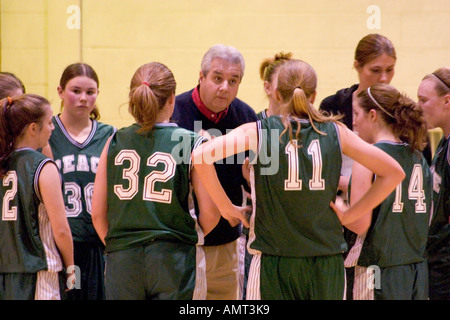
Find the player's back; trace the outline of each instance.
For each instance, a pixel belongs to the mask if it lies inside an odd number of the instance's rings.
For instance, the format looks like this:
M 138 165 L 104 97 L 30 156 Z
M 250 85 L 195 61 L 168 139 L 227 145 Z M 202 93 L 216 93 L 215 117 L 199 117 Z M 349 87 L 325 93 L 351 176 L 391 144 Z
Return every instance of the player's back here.
M 332 122 L 321 123 L 315 122 L 316 128 L 325 134 L 317 133 L 308 120 L 300 120 L 301 128 L 299 140 L 289 141 L 289 134 L 287 130 L 280 139 L 280 134 L 285 130 L 280 116 L 273 116 L 257 122 L 259 138 L 257 162 L 254 166 L 255 174 L 256 207 L 254 229 L 256 238 L 251 247 L 267 254 L 284 256 L 303 257 L 335 254 L 340 253 L 346 249 L 346 245 L 342 235 L 342 227 L 336 215 L 329 205 L 330 201 L 334 201 L 339 180 L 342 158 L 339 135 L 337 125 Z M 294 137 L 298 128 L 295 121 L 291 120 Z
M 190 157 L 192 149 L 202 141 L 201 137 L 194 133 L 171 124 L 158 124 L 149 132 L 145 134 L 135 133 L 140 127 L 135 124 L 129 127 L 118 130 L 114 135 L 109 146 L 107 170 L 108 180 L 108 217 L 110 225 L 106 239 L 107 251 L 121 250 L 139 243 L 143 245 L 156 240 L 166 240 L 181 241 L 195 245 L 198 240 L 195 217 L 189 213 L 192 208 L 190 178 Z
M 38 183 L 37 179 L 44 164 L 51 160 L 40 153 L 29 148 L 24 148 L 15 150 L 10 157 L 7 175 L 3 177 L 3 182 L 0 186 L 0 199 L 2 203 L 2 218 L 0 221 L 0 273 L 33 273 L 47 268 L 46 256 L 42 241 L 39 234 L 39 211 L 43 206 L 40 196 Z
M 427 163 L 421 152 L 417 151 L 413 152 L 408 144 L 383 141 L 374 145 L 386 152 L 396 160 L 404 170 L 406 177 L 388 197 L 378 207 L 373 210 L 372 223 L 366 236 L 358 262 L 362 266 L 378 265 L 380 267 L 386 267 L 425 261 L 425 250 L 428 234 L 428 227 L 430 218 L 432 198 L 432 183 L 431 172 Z

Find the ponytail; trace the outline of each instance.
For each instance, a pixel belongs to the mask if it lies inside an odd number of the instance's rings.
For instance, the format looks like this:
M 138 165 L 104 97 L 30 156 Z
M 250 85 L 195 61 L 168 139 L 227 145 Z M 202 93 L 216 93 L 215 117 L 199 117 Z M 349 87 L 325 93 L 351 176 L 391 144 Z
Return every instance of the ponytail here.
M 423 116 L 422 109 L 418 108 L 415 102 L 404 95 L 400 94 L 399 97 L 394 106 L 395 110 L 395 121 L 392 125 L 392 129 L 395 136 L 396 136 L 402 141 L 409 144 L 412 150 L 416 150 L 423 151 L 427 143 L 427 128 Z
M 141 124 L 141 128 L 137 131 L 140 133 L 150 131 L 153 127 L 155 123 L 159 108 L 157 99 L 153 91 L 150 86 L 144 83 L 140 83 L 142 84 L 134 88 L 130 92 L 130 113 L 135 119 L 137 123 Z
M 137 133 L 147 132 L 153 129 L 158 114 L 164 107 L 171 95 L 175 94 L 176 86 L 176 82 L 172 73 L 165 65 L 157 62 L 152 62 L 142 66 L 136 71 L 131 80 L 129 98 L 129 111 L 136 121 L 141 127 Z
M 9 101 L 10 97 L 0 100 L 0 179 L 6 174 L 6 162 L 13 150 L 14 149 L 12 136 L 9 129 L 7 118 L 6 120 L 8 110 L 10 107 L 11 102 Z
M 409 144 L 412 150 L 417 150 L 421 151 L 425 148 L 427 141 L 427 129 L 423 117 L 422 110 L 416 104 L 416 103 L 405 95 L 400 93 L 397 89 L 392 86 L 385 84 L 377 84 L 358 94 L 359 103 L 362 109 L 367 113 L 372 109 L 377 110 L 379 115 L 383 121 L 391 130 L 394 135 L 403 142 Z
M 263 60 L 260 66 L 259 72 L 261 80 L 269 82 L 271 82 L 273 74 L 275 73 L 284 62 L 291 60 L 292 54 L 293 53 L 288 53 L 280 52 L 275 55 L 275 56 L 271 58 L 267 58 Z
M 19 96 L 10 97 L 0 100 L 0 178 L 6 174 L 8 160 L 15 147 L 16 139 L 21 136 L 28 125 L 32 123 L 41 123 L 47 111 L 45 107 L 46 105 L 49 109 L 50 104 L 46 98 L 33 94 L 27 94 Z
M 286 62 L 281 66 L 278 77 L 278 85 L 277 89 L 283 99 L 283 104 L 280 111 L 285 129 L 280 136 L 280 141 L 282 136 L 287 130 L 289 133 L 290 140 L 300 139 L 300 123 L 299 119 L 308 119 L 316 132 L 323 135 L 325 134 L 317 129 L 314 122 L 336 122 L 343 116 L 328 116 L 316 109 L 309 99 L 316 94 L 317 76 L 315 70 L 307 63 L 301 60 L 294 59 Z M 297 121 L 298 129 L 294 138 L 292 130 L 291 120 Z

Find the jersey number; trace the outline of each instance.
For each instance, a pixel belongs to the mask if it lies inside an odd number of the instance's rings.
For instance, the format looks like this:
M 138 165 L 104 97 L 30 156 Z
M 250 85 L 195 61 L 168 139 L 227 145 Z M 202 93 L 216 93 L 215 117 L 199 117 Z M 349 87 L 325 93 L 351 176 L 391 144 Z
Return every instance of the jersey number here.
M 14 198 L 17 192 L 18 179 L 15 171 L 8 171 L 3 180 L 3 186 L 11 186 L 11 188 L 5 192 L 3 199 L 2 208 L 2 220 L 7 221 L 17 221 L 17 206 L 11 206 L 10 208 L 10 203 Z
M 146 166 L 155 167 L 160 163 L 164 164 L 164 170 L 160 171 L 154 170 L 147 175 L 144 179 L 143 201 L 153 201 L 163 203 L 171 203 L 172 197 L 172 190 L 166 189 L 161 189 L 159 192 L 155 187 L 157 182 L 166 182 L 172 178 L 175 174 L 176 163 L 171 154 L 162 152 L 156 152 L 147 159 Z M 125 161 L 129 161 L 129 167 L 123 169 L 122 178 L 128 181 L 128 187 L 126 188 L 122 185 L 114 185 L 114 192 L 120 200 L 131 200 L 138 193 L 139 183 L 139 171 L 141 158 L 137 152 L 133 150 L 123 150 L 115 157 L 115 165 L 123 165 Z
M 411 177 L 408 188 L 408 198 L 411 200 L 416 200 L 415 209 L 415 213 L 426 213 L 425 194 L 423 187 L 423 177 L 422 166 L 419 164 L 415 164 L 412 172 Z M 392 212 L 402 212 L 404 203 L 402 201 L 402 182 L 396 187 L 395 196 L 395 200 L 392 208 Z
M 82 192 L 81 187 L 77 184 L 73 182 L 68 182 L 64 184 L 65 195 L 67 199 L 66 213 L 67 217 L 77 217 L 82 211 L 82 197 L 81 199 Z M 92 182 L 86 185 L 84 189 L 84 197 L 86 205 L 86 209 L 89 214 L 92 214 L 92 198 L 94 183 Z
M 294 140 L 286 145 L 285 151 L 288 156 L 288 179 L 285 180 L 285 185 L 284 187 L 285 191 L 297 191 L 302 190 L 302 181 L 299 177 L 299 161 L 297 140 Z M 312 156 L 312 179 L 309 180 L 309 190 L 325 190 L 325 181 L 322 177 L 322 158 L 320 144 L 318 139 L 314 139 L 316 140 L 312 140 L 307 150 L 308 154 Z

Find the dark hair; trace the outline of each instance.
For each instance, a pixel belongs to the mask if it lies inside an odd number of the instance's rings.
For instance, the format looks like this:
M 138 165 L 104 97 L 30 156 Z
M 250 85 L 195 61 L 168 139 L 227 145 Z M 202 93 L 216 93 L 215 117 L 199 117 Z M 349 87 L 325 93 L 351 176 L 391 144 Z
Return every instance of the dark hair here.
M 50 109 L 50 104 L 48 100 L 38 95 L 32 94 L 27 94 L 18 96 L 11 97 L 0 100 L 0 177 L 3 177 L 6 173 L 7 163 L 8 159 L 15 147 L 15 140 L 22 135 L 25 129 L 29 124 L 34 123 L 42 124 L 42 120 L 46 113 L 45 105 Z
M 75 63 L 66 67 L 61 76 L 60 81 L 60 86 L 64 91 L 68 82 L 72 79 L 79 76 L 85 76 L 95 81 L 98 89 L 99 85 L 99 80 L 97 75 L 93 68 L 89 65 L 85 63 Z M 96 105 L 92 110 L 90 116 L 92 119 L 99 120 L 100 118 L 100 113 Z M 61 105 L 61 110 L 63 107 L 63 102 Z
M 11 73 L 7 72 L 0 72 L 0 100 L 9 96 L 13 96 L 15 92 L 19 89 L 21 90 L 24 95 L 25 91 L 25 87 L 22 82 L 18 77 Z
M 176 87 L 176 82 L 173 74 L 169 68 L 163 64 L 157 62 L 153 62 L 144 65 L 137 69 L 131 80 L 129 98 L 129 111 L 141 128 L 138 132 L 146 132 L 151 130 L 155 123 L 158 113 L 165 105 L 170 96 L 175 93 Z
M 362 38 L 359 42 L 356 48 L 354 58 L 358 63 L 361 67 L 370 61 L 382 55 L 382 54 L 386 54 L 392 58 L 396 59 L 396 52 L 394 47 L 392 43 L 389 39 L 382 35 L 378 34 L 369 34 Z
M 373 109 L 379 111 L 379 114 L 385 123 L 392 131 L 394 135 L 404 142 L 409 144 L 413 150 L 417 149 L 422 151 L 427 143 L 427 129 L 424 120 L 422 110 L 417 107 L 416 103 L 405 95 L 400 93 L 395 87 L 387 84 L 376 84 L 371 87 L 358 93 L 359 104 L 366 113 Z M 377 104 L 377 103 L 383 108 L 381 109 Z

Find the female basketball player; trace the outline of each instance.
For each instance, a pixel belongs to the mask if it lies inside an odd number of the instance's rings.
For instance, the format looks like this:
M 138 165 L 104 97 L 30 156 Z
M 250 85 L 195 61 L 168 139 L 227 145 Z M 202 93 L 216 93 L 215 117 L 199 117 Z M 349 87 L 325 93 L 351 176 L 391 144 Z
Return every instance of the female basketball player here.
M 61 99 L 62 111 L 52 119 L 55 129 L 50 138 L 48 146 L 43 149 L 43 153 L 54 159 L 58 166 L 64 182 L 64 192 L 66 211 L 74 242 L 75 264 L 79 267 L 81 272 L 80 287 L 73 290 L 68 295 L 69 299 L 80 300 L 93 300 L 104 299 L 104 259 L 103 255 L 104 247 L 94 229 L 91 217 L 92 211 L 91 201 L 95 177 L 101 152 L 108 138 L 115 130 L 112 126 L 101 123 L 97 121 L 100 117 L 96 102 L 99 91 L 99 81 L 97 75 L 90 65 L 77 63 L 68 66 L 64 71 L 61 77 L 58 92 Z
M 254 254 L 250 270 L 247 297 L 251 299 L 343 299 L 345 280 L 342 252 L 346 249 L 341 223 L 329 203 L 335 200 L 342 160 L 341 152 L 362 163 L 375 172 L 378 178 L 363 198 L 342 215 L 341 219 L 358 218 L 363 208 L 374 208 L 391 192 L 404 176 L 400 166 L 388 155 L 363 141 L 333 118 L 323 116 L 313 107 L 317 80 L 315 70 L 308 64 L 299 60 L 285 62 L 280 70 L 278 78 L 277 97 L 283 104 L 280 116 L 271 117 L 255 123 L 246 124 L 234 130 L 225 136 L 214 139 L 193 152 L 194 165 L 203 183 L 224 217 L 233 221 L 237 218 L 248 224 L 241 212 L 245 209 L 233 207 L 220 185 L 211 162 L 234 153 L 250 149 L 257 153 L 257 161 L 253 166 L 252 183 L 253 211 L 250 234 L 250 251 Z
M 346 225 L 351 231 L 355 226 L 365 232 L 370 224 L 370 230 L 358 240 L 352 249 L 350 255 L 356 254 L 356 247 L 361 250 L 355 272 L 355 282 L 353 290 L 353 299 L 400 299 L 404 300 L 417 299 L 428 299 L 428 273 L 425 259 L 426 255 L 425 250 L 427 241 L 432 199 L 431 174 L 428 164 L 421 152 L 427 143 L 427 129 L 421 112 L 412 100 L 401 94 L 392 86 L 385 84 L 376 84 L 359 93 L 353 104 L 353 126 L 363 140 L 374 145 L 392 156 L 402 167 L 406 175 L 402 183 L 374 210 L 355 223 Z M 352 177 L 359 177 L 352 181 L 350 202 L 358 201 L 366 191 L 374 179 L 374 174 L 359 163 L 354 163 Z M 368 280 L 367 267 L 376 266 L 381 271 L 379 284 L 376 288 Z
M 35 95 L 23 95 L 12 98 L 8 97 L 0 101 L 0 178 L 3 182 L 0 186 L 0 201 L 2 205 L 2 216 L 0 222 L 0 300 L 6 299 L 23 300 L 60 299 L 59 273 L 65 265 L 66 269 L 74 264 L 72 239 L 64 208 L 64 204 L 61 189 L 61 180 L 56 165 L 49 159 L 36 150 L 46 145 L 53 129 L 52 118 L 52 108 L 45 98 Z
M 106 242 L 107 262 L 105 283 L 107 299 L 202 299 L 206 298 L 205 265 L 202 247 L 197 245 L 203 243 L 203 231 L 198 225 L 192 195 L 192 185 L 200 211 L 199 222 L 216 220 L 203 216 L 202 209 L 210 205 L 205 212 L 215 212 L 220 215 L 212 202 L 205 202 L 208 196 L 191 167 L 190 157 L 192 149 L 196 148 L 204 139 L 198 135 L 169 122 L 174 108 L 176 83 L 172 73 L 164 64 L 153 62 L 142 66 L 136 71 L 131 81 L 129 97 L 129 111 L 136 121 L 133 125 L 119 130 L 114 134 L 102 153 L 96 177 L 93 204 L 93 217 L 94 225 L 101 239 Z M 215 227 L 204 223 L 202 227 L 206 233 Z
M 264 82 L 264 90 L 267 96 L 269 101 L 269 105 L 267 109 L 265 109 L 259 113 L 257 115 L 260 120 L 273 115 L 278 115 L 280 112 L 280 105 L 279 101 L 275 98 L 275 93 L 277 86 L 278 73 L 279 69 L 284 62 L 292 59 L 292 53 L 288 53 L 280 52 L 273 57 L 264 59 L 261 64 L 259 69 L 260 77 Z
M 424 77 L 418 89 L 418 102 L 423 111 L 425 119 L 429 128 L 441 128 L 443 131 L 443 136 L 438 146 L 432 161 L 431 167 L 433 174 L 433 188 L 434 210 L 433 219 L 430 228 L 429 242 L 427 247 L 428 255 L 429 279 L 430 290 L 429 299 L 450 300 L 450 211 L 450 149 L 449 145 L 450 133 L 450 67 L 443 67 L 438 69 L 434 72 Z

